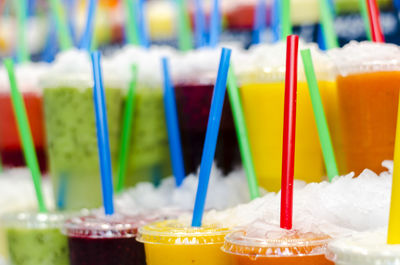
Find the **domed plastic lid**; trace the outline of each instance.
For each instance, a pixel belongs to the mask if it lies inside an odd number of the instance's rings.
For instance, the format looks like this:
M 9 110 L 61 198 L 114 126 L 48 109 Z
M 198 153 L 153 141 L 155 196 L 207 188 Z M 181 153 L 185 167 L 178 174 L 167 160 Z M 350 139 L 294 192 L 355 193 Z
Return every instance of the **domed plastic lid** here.
M 140 228 L 137 240 L 144 243 L 155 244 L 178 245 L 194 245 L 217 244 L 222 244 L 226 235 L 229 231 L 229 229 L 218 225 L 211 225 L 199 227 L 192 227 L 189 225 L 176 220 L 166 220 L 168 221 L 157 222 Z
M 294 230 L 287 230 L 275 231 L 268 233 L 263 237 L 248 235 L 246 231 L 240 230 L 232 233 L 227 236 L 223 247 L 223 251 L 231 254 L 247 256 L 262 257 L 272 257 L 295 256 L 318 255 L 325 255 L 326 247 L 331 237 L 322 234 L 308 233 L 304 233 Z
M 138 228 L 149 223 L 158 220 L 158 215 L 138 215 L 132 216 L 117 214 L 111 216 L 97 215 L 93 215 L 73 218 L 66 221 L 64 226 L 63 233 L 70 237 L 91 238 L 124 238 L 135 237 L 137 234 Z
M 19 228 L 40 229 L 57 228 L 61 228 L 65 220 L 72 215 L 68 215 L 59 213 L 41 213 L 27 212 L 18 213 L 8 214 L 1 217 L 1 222 L 4 227 L 11 228 Z
M 328 246 L 327 253 L 327 258 L 338 264 L 356 264 L 371 265 L 394 264 L 400 264 L 400 245 L 388 245 L 386 241 L 387 239 L 387 232 L 383 230 L 379 230 L 377 231 L 362 233 L 348 237 L 332 241 Z

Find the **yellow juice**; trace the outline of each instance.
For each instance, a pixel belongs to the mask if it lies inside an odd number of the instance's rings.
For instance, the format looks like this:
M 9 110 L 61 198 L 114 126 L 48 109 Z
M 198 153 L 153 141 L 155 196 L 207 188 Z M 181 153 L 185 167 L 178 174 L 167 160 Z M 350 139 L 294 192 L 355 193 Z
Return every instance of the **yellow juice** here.
M 220 228 L 213 226 L 209 226 L 197 228 L 184 225 L 175 220 L 171 220 L 154 223 L 139 229 L 138 241 L 143 242 L 145 246 L 146 261 L 147 265 L 185 265 L 189 264 L 202 265 L 230 265 L 230 259 L 228 255 L 221 250 L 225 236 L 229 230 L 225 228 Z
M 269 191 L 279 191 L 281 184 L 281 170 L 283 135 L 284 97 L 284 82 L 274 82 L 272 83 L 252 83 L 242 84 L 241 89 L 241 95 L 250 141 L 256 171 L 260 185 Z M 295 178 L 301 180 L 308 182 L 320 182 L 326 174 L 311 102 L 309 94 L 308 87 L 306 82 L 299 82 L 298 86 L 296 119 Z M 332 124 L 331 129 L 331 134 L 338 131 L 337 125 L 336 104 L 337 99 L 335 82 L 327 81 L 319 81 L 319 87 L 325 106 L 325 110 L 329 124 Z

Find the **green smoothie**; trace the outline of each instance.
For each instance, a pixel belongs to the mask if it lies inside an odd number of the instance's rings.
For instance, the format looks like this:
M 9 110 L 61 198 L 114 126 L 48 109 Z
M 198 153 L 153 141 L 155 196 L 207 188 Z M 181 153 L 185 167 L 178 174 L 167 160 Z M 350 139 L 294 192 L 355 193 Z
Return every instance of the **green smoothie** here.
M 7 216 L 4 223 L 9 252 L 9 257 L 12 265 L 69 265 L 67 238 L 61 233 L 60 228 L 63 222 L 64 218 L 62 215 L 56 214 L 27 214 L 24 213 L 20 214 Z
M 93 94 L 93 88 L 57 87 L 55 88 L 45 88 L 43 97 L 48 150 L 50 167 L 56 203 L 59 209 L 78 210 L 82 208 L 93 208 L 102 206 L 98 149 L 97 143 Z M 115 173 L 119 144 L 123 98 L 123 89 L 105 88 L 111 157 Z
M 170 175 L 171 171 L 170 165 L 168 140 L 167 136 L 163 100 L 163 93 L 161 88 L 155 88 L 149 87 L 139 87 L 136 96 L 136 105 L 134 113 L 133 125 L 131 139 L 130 151 L 128 159 L 128 165 L 126 182 L 126 186 L 132 186 L 138 182 L 147 181 L 158 182 L 161 177 Z

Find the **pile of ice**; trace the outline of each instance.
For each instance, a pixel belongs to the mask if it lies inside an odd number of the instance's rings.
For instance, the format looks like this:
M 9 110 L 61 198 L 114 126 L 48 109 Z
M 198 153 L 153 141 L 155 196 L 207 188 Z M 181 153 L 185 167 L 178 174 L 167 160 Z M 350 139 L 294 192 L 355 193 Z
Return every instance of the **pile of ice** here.
M 140 183 L 125 192 L 116 198 L 116 208 L 120 211 L 126 213 L 131 213 L 144 211 L 163 208 L 174 209 L 178 209 L 182 211 L 193 210 L 198 183 L 198 177 L 193 174 L 186 177 L 181 187 L 177 188 L 173 177 L 167 178 L 163 180 L 160 186 L 156 187 L 151 183 L 147 182 Z M 236 206 L 236 205 L 249 202 L 250 198 L 245 174 L 243 170 L 237 170 L 225 177 L 214 165 L 211 174 L 206 203 L 206 209 L 214 209 L 221 210 Z
M 0 216 L 6 213 L 20 211 L 34 211 L 37 207 L 37 202 L 34 188 L 31 175 L 28 169 L 18 168 L 20 169 L 14 169 L 6 170 L 0 174 Z M 51 185 L 49 180 L 46 177 L 42 182 L 43 191 L 48 208 L 53 208 L 53 199 Z
M 357 231 L 364 231 L 386 226 L 388 221 L 393 165 L 391 161 L 386 161 L 382 164 L 389 170 L 378 175 L 369 170 L 365 170 L 361 175 L 355 178 L 353 173 L 348 175 L 335 178 L 332 183 L 325 182 L 306 184 L 299 182 L 295 182 L 293 218 L 293 228 L 302 231 L 321 232 L 334 236 Z M 262 233 L 261 231 L 279 230 L 280 214 L 280 194 L 268 193 L 268 194 L 247 204 L 243 204 L 223 211 L 213 210 L 205 214 L 203 222 L 207 224 L 217 223 L 230 227 L 238 227 L 247 226 L 250 232 Z M 182 221 L 189 221 L 190 215 L 181 216 Z

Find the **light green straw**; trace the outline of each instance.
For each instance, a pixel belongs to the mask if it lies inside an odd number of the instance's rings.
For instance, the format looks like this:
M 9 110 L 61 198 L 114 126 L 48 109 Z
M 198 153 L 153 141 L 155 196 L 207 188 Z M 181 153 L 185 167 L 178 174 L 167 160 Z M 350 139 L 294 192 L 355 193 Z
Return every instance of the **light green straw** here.
M 364 23 L 367 36 L 367 38 L 370 42 L 372 40 L 370 28 L 370 24 L 369 20 L 368 9 L 367 5 L 366 0 L 359 0 L 359 6 L 362 18 L 363 18 Z
M 73 45 L 70 34 L 67 24 L 65 14 L 63 10 L 62 3 L 58 0 L 49 0 L 50 7 L 55 19 L 57 30 L 58 37 L 60 45 L 61 50 L 64 51 L 70 49 Z
M 126 106 L 125 106 L 122 132 L 120 149 L 119 158 L 118 181 L 117 180 L 116 191 L 117 193 L 121 192 L 124 188 L 125 184 L 127 164 L 127 160 L 130 143 L 130 139 L 132 128 L 133 115 L 134 115 L 136 89 L 137 85 L 137 66 L 133 64 L 132 69 L 133 75 L 129 87 Z
M 246 124 L 241 101 L 238 89 L 236 78 L 234 72 L 233 66 L 231 65 L 229 70 L 228 81 L 228 94 L 231 105 L 234 121 L 238 139 L 241 156 L 246 174 L 250 193 L 251 199 L 254 199 L 260 197 L 258 183 L 254 167 L 248 135 L 247 131 Z
M 132 1 L 138 1 L 136 0 L 124 0 L 125 11 L 127 16 L 126 26 L 127 28 L 127 32 L 126 32 L 128 43 L 134 45 L 139 45 L 138 27 L 135 13 L 136 14 L 137 10 L 136 9 L 136 4 Z
M 327 122 L 320 94 L 316 77 L 312 60 L 310 49 L 306 49 L 301 51 L 301 55 L 307 80 L 313 109 L 317 127 L 322 151 L 329 180 L 330 182 L 335 177 L 339 175 L 331 139 Z
M 38 202 L 39 207 L 39 211 L 43 213 L 47 212 L 47 209 L 44 200 L 41 183 L 41 175 L 35 150 L 33 142 L 30 128 L 23 99 L 18 89 L 14 71 L 14 67 L 13 63 L 11 59 L 5 59 L 4 63 L 8 73 L 10 84 L 11 92 L 11 96 L 14 112 L 16 119 L 19 133 L 23 148 L 25 160 L 31 172 Z
M 27 31 L 27 5 L 26 0 L 20 0 L 15 2 L 16 11 L 18 23 L 17 34 L 17 40 L 18 38 L 17 47 L 17 57 L 19 62 L 26 62 L 30 60 L 27 45 L 26 35 Z
M 290 11 L 290 0 L 280 0 L 282 1 L 281 6 L 281 38 L 282 40 L 286 40 L 287 36 L 291 35 L 292 33 L 292 27 Z
M 187 51 L 193 49 L 191 28 L 189 16 L 184 0 L 177 0 L 178 8 L 178 41 L 179 49 L 182 51 Z
M 339 47 L 339 45 L 337 35 L 334 28 L 334 20 L 333 15 L 329 7 L 327 0 L 319 0 L 319 4 L 321 23 L 323 30 L 325 42 L 327 49 L 330 49 Z

